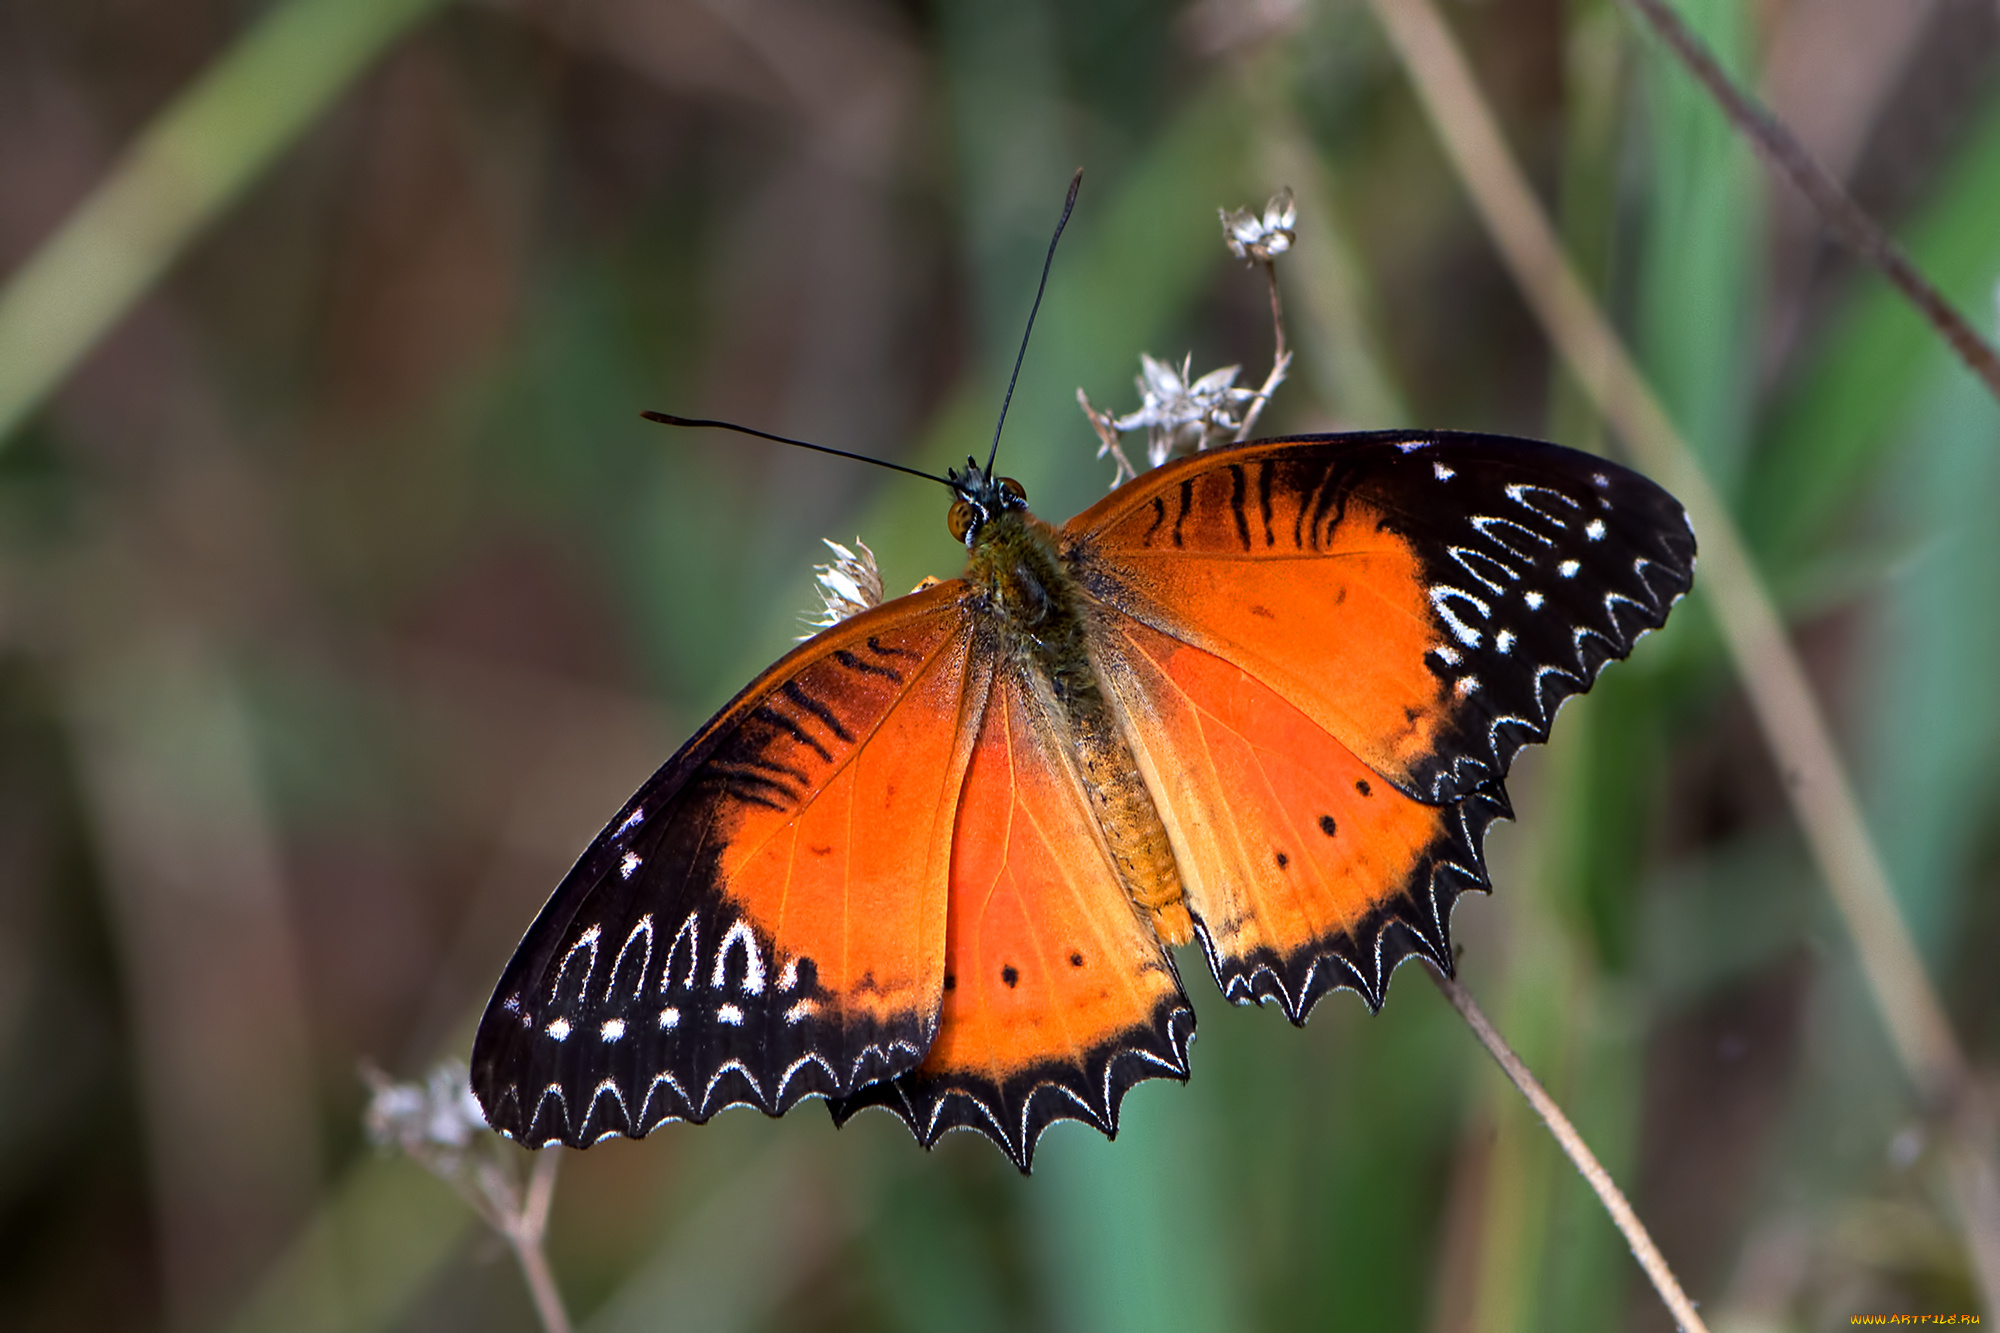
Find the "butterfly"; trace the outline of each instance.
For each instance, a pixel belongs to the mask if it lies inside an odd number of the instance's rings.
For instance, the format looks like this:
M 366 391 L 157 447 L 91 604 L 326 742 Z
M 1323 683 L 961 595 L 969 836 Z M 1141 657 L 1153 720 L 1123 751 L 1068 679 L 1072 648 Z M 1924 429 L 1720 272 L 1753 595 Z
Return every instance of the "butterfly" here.
M 1113 1134 L 1126 1090 L 1148 1077 L 1186 1078 L 1194 1020 L 1172 950 L 1195 939 L 1229 1000 L 1276 1004 L 1299 1025 L 1322 994 L 1344 986 L 1379 1008 L 1393 968 L 1412 954 L 1451 974 L 1449 914 L 1460 892 L 1488 889 L 1481 842 L 1492 819 L 1510 814 L 1502 779 L 1521 746 L 1546 739 L 1557 707 L 1663 620 L 1691 582 L 1696 545 L 1681 505 L 1648 479 L 1593 456 L 1537 442 L 1474 434 L 1385 432 L 1262 440 L 1202 451 L 1132 480 L 1058 529 L 1031 514 L 1021 485 L 973 462 L 951 474 L 950 529 L 969 551 L 965 574 L 853 615 L 785 655 L 696 733 L 609 821 L 528 929 L 479 1025 L 471 1067 L 473 1088 L 493 1127 L 528 1144 L 582 1146 L 746 1103 L 778 1116 L 807 1096 L 825 1097 L 838 1124 L 869 1105 L 901 1116 L 926 1148 L 954 1127 L 984 1132 L 1025 1172 L 1042 1129 L 1066 1117 Z

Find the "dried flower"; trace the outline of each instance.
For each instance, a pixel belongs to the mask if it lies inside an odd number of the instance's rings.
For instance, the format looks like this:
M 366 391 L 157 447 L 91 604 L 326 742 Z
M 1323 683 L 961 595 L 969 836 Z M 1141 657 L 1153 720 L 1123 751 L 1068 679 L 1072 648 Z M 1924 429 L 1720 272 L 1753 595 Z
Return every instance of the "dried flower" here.
M 368 1137 L 379 1146 L 397 1148 L 435 1173 L 449 1179 L 463 1171 L 465 1155 L 477 1135 L 489 1132 L 485 1116 L 470 1088 L 467 1068 L 462 1063 L 447 1060 L 435 1065 L 423 1083 L 395 1083 L 378 1070 L 364 1069 L 364 1077 L 374 1091 L 363 1118 Z
M 1291 190 L 1287 187 L 1270 198 L 1261 218 L 1246 209 L 1230 211 L 1219 210 L 1227 245 L 1232 255 L 1250 262 L 1268 263 L 1291 248 L 1296 239 L 1296 206 Z
M 1296 239 L 1297 206 L 1289 187 L 1271 197 L 1261 217 L 1244 210 L 1220 211 L 1227 246 L 1235 256 L 1263 266 L 1269 289 L 1275 344 L 1272 370 L 1255 391 L 1235 385 L 1241 368 L 1232 365 L 1193 379 L 1190 356 L 1177 368 L 1142 353 L 1142 372 L 1136 381 L 1143 401 L 1139 410 L 1120 418 L 1096 409 L 1080 387 L 1078 402 L 1099 440 L 1098 456 L 1115 459 L 1114 488 L 1138 474 L 1120 445 L 1123 432 L 1146 428 L 1148 465 L 1157 468 L 1174 456 L 1197 453 L 1223 441 L 1246 439 L 1268 401 L 1285 380 L 1292 358 L 1286 340 L 1274 258 L 1290 250 Z
M 1176 453 L 1196 452 L 1235 432 L 1241 421 L 1236 408 L 1255 397 L 1252 391 L 1234 386 L 1241 366 L 1225 367 L 1190 381 L 1191 356 L 1178 368 L 1142 353 L 1142 374 L 1135 379 L 1143 401 L 1140 410 L 1112 422 L 1119 432 L 1147 428 L 1150 466 L 1158 467 Z
M 560 1154 L 551 1148 L 536 1154 L 523 1180 L 521 1154 L 491 1130 L 469 1083 L 468 1069 L 462 1061 L 444 1060 L 435 1065 L 422 1083 L 395 1083 L 379 1069 L 365 1064 L 360 1073 L 373 1092 L 363 1117 L 366 1134 L 378 1147 L 399 1150 L 445 1182 L 509 1244 L 530 1287 L 545 1330 L 566 1333 L 571 1326 L 542 1249 Z
M 1079 386 L 1077 393 L 1078 404 L 1101 442 L 1096 456 L 1101 459 L 1110 456 L 1114 461 L 1114 475 L 1109 488 L 1114 490 L 1125 481 L 1137 478 L 1138 473 L 1122 449 L 1115 417 L 1111 413 L 1097 409 L 1090 401 L 1084 389 Z
M 831 627 L 860 612 L 881 604 L 884 599 L 884 586 L 877 562 L 871 550 L 857 537 L 858 553 L 830 539 L 823 539 L 836 558 L 827 564 L 816 566 L 814 572 L 823 606 L 817 614 L 807 616 L 804 623 L 815 632 Z M 800 635 L 801 642 L 813 635 Z

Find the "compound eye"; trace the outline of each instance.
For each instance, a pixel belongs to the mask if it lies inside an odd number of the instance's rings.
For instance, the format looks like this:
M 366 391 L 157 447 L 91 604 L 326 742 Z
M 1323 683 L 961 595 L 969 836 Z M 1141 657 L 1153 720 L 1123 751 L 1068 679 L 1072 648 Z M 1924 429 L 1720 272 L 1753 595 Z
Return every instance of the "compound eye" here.
M 972 504 L 963 499 L 958 499 L 952 506 L 948 515 L 948 528 L 954 540 L 963 544 L 978 519 L 978 512 Z
M 1020 482 L 1010 477 L 1003 477 L 998 479 L 998 484 L 1003 490 L 1016 499 L 1025 502 L 1026 497 L 1024 488 Z

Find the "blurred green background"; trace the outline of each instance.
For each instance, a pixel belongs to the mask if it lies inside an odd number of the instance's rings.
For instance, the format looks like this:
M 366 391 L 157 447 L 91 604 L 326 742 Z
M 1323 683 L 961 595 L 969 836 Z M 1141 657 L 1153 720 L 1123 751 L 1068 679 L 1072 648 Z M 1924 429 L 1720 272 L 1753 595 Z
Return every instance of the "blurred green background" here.
M 1010 418 L 1005 467 L 1060 521 L 1109 482 L 1073 390 L 1129 412 L 1139 351 L 1262 375 L 1271 347 L 1261 279 L 1224 253 L 1214 211 L 1297 190 L 1302 244 L 1279 268 L 1300 363 L 1263 427 L 1446 426 L 1604 443 L 1494 256 L 1376 24 L 1359 0 L 462 0 L 0 1 L 0 345 L 0 769 L 0 1325 L 10 1329 L 521 1329 L 535 1320 L 509 1255 L 440 1182 L 363 1140 L 361 1062 L 407 1077 L 458 1053 L 519 931 L 602 820 L 696 724 L 796 635 L 823 537 L 867 539 L 896 589 L 958 567 L 934 487 L 737 438 L 677 436 L 638 421 L 642 407 L 725 417 L 934 469 L 981 447 L 1069 171 L 1087 175 Z M 1668 1321 L 1593 1199 L 1433 989 L 1407 971 L 1379 1017 L 1336 994 L 1305 1029 L 1222 1003 L 1194 955 L 1182 966 L 1202 1021 L 1191 1085 L 1143 1084 L 1115 1144 L 1059 1124 L 1026 1181 L 985 1141 L 957 1134 L 927 1156 L 885 1115 L 837 1131 L 811 1106 L 775 1123 L 747 1110 L 568 1156 L 548 1249 L 584 1329 L 1666 1329 Z M 1825 693 L 1920 945 L 1981 1065 L 2000 1043 L 2000 522 L 2000 411 L 1922 324 L 1836 251 L 1695 90 L 1608 0 L 1452 0 L 1446 12 L 1567 241 L 1740 515 Z M 1466 981 L 1581 1124 L 1719 1330 L 1844 1328 L 1851 1313 L 1976 1308 L 1938 1163 L 1697 595 L 1516 769 L 1518 821 L 1490 840 L 1497 893 L 1458 911 Z M 2000 21 L 1990 0 L 1685 0 L 1681 9 L 1983 326 L 2000 276 Z M 67 233 L 63 224 L 134 143 L 149 168 Z

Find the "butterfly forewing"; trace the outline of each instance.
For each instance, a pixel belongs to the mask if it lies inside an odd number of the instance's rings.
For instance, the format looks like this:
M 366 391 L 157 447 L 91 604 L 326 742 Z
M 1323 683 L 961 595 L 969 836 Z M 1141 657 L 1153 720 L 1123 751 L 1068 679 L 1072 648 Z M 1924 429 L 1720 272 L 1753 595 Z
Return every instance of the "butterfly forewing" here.
M 1588 688 L 1605 661 L 1625 656 L 1641 633 L 1658 626 L 1691 581 L 1695 543 L 1679 504 L 1645 478 L 1589 455 L 1545 444 L 1479 435 L 1386 433 L 1255 442 L 1211 451 L 1165 466 L 1112 494 L 1064 527 L 1065 553 L 1080 583 L 1100 602 L 1235 665 L 1275 690 L 1380 774 L 1423 802 L 1449 804 L 1501 778 L 1521 745 L 1544 739 L 1561 700 Z
M 1193 1018 L 1166 949 L 1127 897 L 1094 825 L 1073 750 L 1047 690 L 1018 668 L 1003 668 L 990 695 L 964 784 L 953 845 L 944 1002 L 937 1040 L 919 1068 L 834 1108 L 839 1121 L 865 1105 L 884 1105 L 904 1118 L 927 1147 L 949 1128 L 974 1128 L 994 1138 L 1025 1171 L 1040 1132 L 1056 1118 L 1077 1118 L 1111 1134 L 1125 1090 L 1148 1076 L 1185 1079 Z
M 840 1095 L 918 1064 L 936 1032 L 945 956 L 945 897 L 954 814 L 991 667 L 970 655 L 964 583 L 950 583 L 859 616 L 797 650 L 755 682 L 657 773 L 593 842 L 528 931 L 480 1024 L 472 1066 L 473 1086 L 494 1127 L 531 1143 L 587 1144 L 614 1132 L 638 1137 L 667 1119 L 705 1120 L 719 1108 L 745 1102 L 777 1115 L 806 1094 Z

